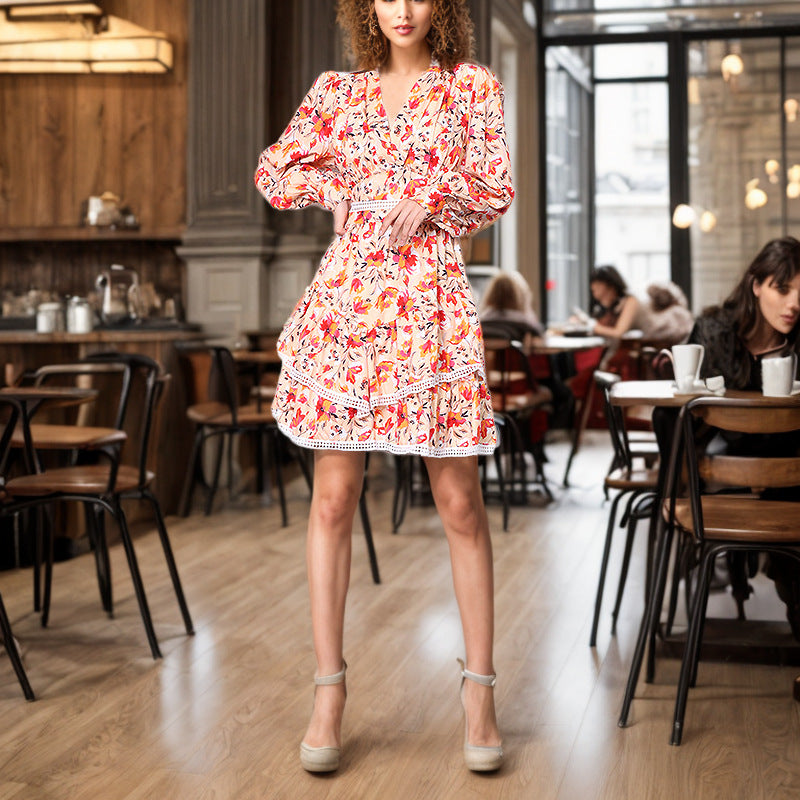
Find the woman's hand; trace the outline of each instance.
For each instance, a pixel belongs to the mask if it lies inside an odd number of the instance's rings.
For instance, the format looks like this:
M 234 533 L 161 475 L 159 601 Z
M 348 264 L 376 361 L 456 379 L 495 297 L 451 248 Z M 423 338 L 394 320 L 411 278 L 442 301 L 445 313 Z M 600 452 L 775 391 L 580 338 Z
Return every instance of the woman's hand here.
M 378 233 L 379 238 L 389 232 L 388 246 L 405 245 L 417 231 L 428 214 L 427 210 L 413 200 L 406 199 L 401 201 L 388 212 L 384 218 Z
M 336 206 L 333 212 L 333 223 L 334 233 L 340 236 L 344 234 L 346 222 L 349 214 L 350 206 L 350 200 L 344 200 Z

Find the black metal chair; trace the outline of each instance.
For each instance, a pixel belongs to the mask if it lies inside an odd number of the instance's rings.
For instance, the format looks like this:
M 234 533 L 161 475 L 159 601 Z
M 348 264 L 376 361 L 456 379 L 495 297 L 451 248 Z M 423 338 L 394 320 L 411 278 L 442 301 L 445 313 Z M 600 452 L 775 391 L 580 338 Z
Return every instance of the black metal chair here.
M 621 379 L 619 375 L 597 370 L 594 374 L 594 381 L 604 400 L 604 407 L 614 453 L 611 469 L 604 479 L 605 492 L 616 491 L 610 507 L 590 635 L 590 646 L 595 647 L 603 593 L 615 524 L 619 505 L 625 499 L 625 506 L 619 524 L 627 529 L 625 547 L 614 608 L 612 612 L 612 635 L 616 633 L 616 623 L 625 587 L 637 524 L 640 520 L 649 519 L 653 510 L 653 501 L 658 485 L 658 470 L 651 467 L 639 467 L 634 464 L 634 457 L 629 442 L 622 409 L 610 403 L 610 388 Z M 648 541 L 647 575 L 649 575 L 652 556 L 652 542 Z
M 485 335 L 484 342 L 488 385 L 492 395 L 492 406 L 496 416 L 500 417 L 504 424 L 503 449 L 508 455 L 510 466 L 504 477 L 505 489 L 513 498 L 519 497 L 523 505 L 527 500 L 527 492 L 530 485 L 525 453 L 530 453 L 534 463 L 534 474 L 532 483 L 539 485 L 548 501 L 553 499 L 544 471 L 545 456 L 543 439 L 552 397 L 550 390 L 536 381 L 532 373 L 528 357 L 520 343 L 510 339 L 494 336 L 494 329 L 486 325 L 484 333 L 488 330 L 492 335 Z M 539 431 L 537 438 L 531 435 L 532 427 L 537 427 Z M 531 424 L 534 417 L 540 424 L 536 426 Z
M 135 466 L 121 463 L 120 454 L 125 437 L 101 437 L 91 449 L 101 457 L 96 463 L 69 465 L 9 479 L 5 487 L 9 499 L 2 510 L 8 514 L 51 504 L 58 501 L 77 501 L 86 507 L 107 511 L 118 524 L 140 611 L 153 657 L 161 656 L 122 502 L 123 498 L 136 497 L 149 500 L 154 507 L 161 542 L 188 634 L 193 633 L 192 623 L 179 579 L 172 552 L 157 502 L 149 488 L 155 476 L 146 467 L 155 410 L 169 376 L 161 374 L 159 364 L 146 356 L 125 356 L 134 369 L 142 369 L 146 375 L 139 436 L 133 441 L 139 460 Z M 87 521 L 93 531 L 94 545 L 103 556 L 97 561 L 101 592 L 106 609 L 111 612 L 111 585 L 104 528 L 102 522 L 92 527 L 92 514 L 87 512 Z M 42 625 L 48 624 L 53 559 L 51 526 L 47 526 L 45 587 L 42 611 Z M 107 355 L 110 362 L 121 354 Z
M 258 443 L 266 437 L 279 495 L 283 525 L 288 525 L 288 517 L 282 469 L 284 453 L 283 439 L 268 404 L 264 406 L 260 399 L 248 404 L 240 404 L 237 368 L 231 351 L 226 346 L 192 343 L 178 343 L 176 347 L 184 374 L 184 385 L 194 389 L 190 393 L 187 417 L 196 428 L 179 509 L 180 516 L 186 516 L 190 513 L 193 491 L 199 482 L 206 487 L 205 515 L 210 515 L 219 483 L 223 453 L 227 439 L 227 469 L 230 494 L 234 492 L 233 437 L 243 433 L 256 435 Z M 203 477 L 202 463 L 204 444 L 213 438 L 219 441 L 210 484 Z M 257 446 L 256 470 L 258 484 L 262 482 L 260 450 Z M 304 461 L 300 466 L 306 474 L 308 467 Z
M 652 652 L 668 575 L 669 556 L 672 543 L 671 526 L 690 538 L 698 552 L 699 576 L 689 607 L 689 625 L 679 679 L 672 727 L 671 744 L 681 743 L 689 687 L 695 686 L 710 582 L 716 557 L 727 552 L 766 551 L 783 554 L 800 563 L 800 529 L 797 524 L 798 506 L 795 501 L 759 498 L 764 489 L 777 489 L 800 486 L 800 457 L 740 456 L 734 454 L 712 455 L 699 448 L 695 433 L 698 420 L 702 427 L 744 434 L 783 434 L 800 431 L 800 406 L 794 401 L 771 398 L 767 404 L 739 398 L 698 397 L 682 408 L 671 452 L 659 533 L 659 546 L 653 584 L 642 620 L 629 674 L 619 721 L 620 727 L 626 724 L 647 645 Z M 680 496 L 678 489 L 684 472 L 680 469 L 686 458 L 687 496 Z M 719 493 L 719 487 L 737 488 L 740 493 Z
M 17 677 L 26 699 L 30 701 L 34 700 L 35 696 L 26 674 L 1 594 L 0 595 L 0 633 L 4 647 Z M 0 398 L 0 408 L 2 408 L 5 419 L 2 437 L 0 437 L 0 457 L 3 461 L 0 471 L 0 475 L 5 476 L 5 464 L 11 438 L 21 415 L 21 411 L 17 403 L 9 399 Z M 0 501 L 5 501 L 4 476 L 0 480 Z

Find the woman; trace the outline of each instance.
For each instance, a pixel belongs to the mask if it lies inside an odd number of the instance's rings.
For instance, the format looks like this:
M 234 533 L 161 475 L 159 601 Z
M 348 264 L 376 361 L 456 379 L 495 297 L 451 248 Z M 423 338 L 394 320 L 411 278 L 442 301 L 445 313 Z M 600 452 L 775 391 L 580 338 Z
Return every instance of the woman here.
M 704 344 L 705 356 L 701 370 L 703 377 L 723 374 L 728 388 L 761 390 L 761 359 L 766 356 L 781 355 L 799 350 L 800 315 L 800 242 L 791 236 L 769 241 L 754 259 L 733 291 L 721 305 L 705 310 L 696 323 L 688 342 Z
M 694 325 L 694 318 L 690 310 L 684 293 L 674 282 L 654 282 L 647 287 L 648 302 L 640 304 L 640 311 L 634 323 L 633 327 L 642 331 L 644 339 L 650 342 L 657 342 L 662 346 L 669 346 L 683 342 L 687 339 Z
M 523 276 L 515 271 L 499 271 L 492 278 L 486 288 L 480 304 L 480 322 L 498 322 L 508 327 L 520 341 L 528 337 L 542 337 L 545 331 L 533 309 L 531 289 Z
M 618 339 L 633 328 L 639 312 L 640 304 L 636 297 L 628 293 L 627 284 L 614 266 L 608 265 L 594 268 L 590 275 L 590 290 L 594 301 L 589 315 L 594 319 L 593 331 L 595 335 Z
M 706 309 L 698 319 L 689 337 L 689 342 L 704 345 L 705 353 L 701 371 L 703 378 L 722 374 L 727 388 L 761 391 L 761 362 L 764 357 L 781 356 L 800 350 L 800 242 L 791 236 L 769 241 L 754 259 L 733 291 L 721 305 Z M 725 450 L 739 454 L 756 453 L 777 456 L 800 453 L 800 437 L 796 434 L 723 436 L 710 445 L 716 451 Z M 778 593 L 787 606 L 787 616 L 796 639 L 800 640 L 800 585 L 795 561 L 772 553 L 765 571 L 775 582 Z M 743 605 L 750 593 L 744 562 L 733 553 L 729 558 L 730 578 L 740 617 L 744 616 Z M 668 436 L 675 419 L 654 412 L 653 425 L 662 436 Z M 781 491 L 781 497 L 800 500 L 800 487 Z M 757 565 L 751 562 L 748 572 L 753 575 Z
M 365 450 L 378 449 L 423 455 L 448 541 L 466 651 L 466 664 L 462 671 L 462 699 L 466 714 L 465 762 L 471 770 L 497 770 L 503 758 L 493 701 L 493 575 L 491 541 L 478 478 L 477 455 L 492 452 L 496 443 L 477 313 L 466 278 L 456 238 L 489 224 L 508 208 L 513 196 L 504 131 L 501 86 L 487 69 L 469 62 L 472 28 L 464 0 L 339 0 L 338 13 L 361 72 L 321 74 L 279 141 L 263 152 L 254 180 L 275 208 L 297 208 L 316 203 L 333 212 L 335 239 L 324 256 L 318 272 L 284 327 L 278 346 L 283 365 L 272 408 L 281 430 L 297 444 L 315 449 L 314 487 L 308 528 L 307 555 L 313 637 L 317 664 L 314 711 L 301 748 L 301 764 L 309 771 L 333 771 L 339 764 L 341 723 L 346 696 L 343 651 L 344 610 L 349 578 L 352 521 L 361 489 Z

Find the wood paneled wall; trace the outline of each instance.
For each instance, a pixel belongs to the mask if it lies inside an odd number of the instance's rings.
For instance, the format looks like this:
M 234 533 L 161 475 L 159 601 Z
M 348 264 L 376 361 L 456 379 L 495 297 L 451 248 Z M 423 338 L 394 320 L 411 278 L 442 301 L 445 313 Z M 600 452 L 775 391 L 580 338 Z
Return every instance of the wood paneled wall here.
M 81 204 L 89 196 L 112 190 L 140 219 L 142 236 L 179 235 L 185 222 L 186 194 L 186 99 L 188 0 L 102 0 L 104 11 L 145 27 L 166 32 L 174 47 L 174 70 L 164 75 L 0 75 L 0 230 L 6 240 L 14 229 L 49 229 L 79 225 Z

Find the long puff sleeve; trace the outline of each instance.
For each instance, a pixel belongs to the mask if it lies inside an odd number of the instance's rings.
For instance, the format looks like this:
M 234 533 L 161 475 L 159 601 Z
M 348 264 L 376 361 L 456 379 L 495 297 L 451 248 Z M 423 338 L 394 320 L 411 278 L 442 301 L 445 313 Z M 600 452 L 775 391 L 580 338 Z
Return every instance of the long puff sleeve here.
M 348 192 L 335 163 L 333 128 L 337 110 L 336 89 L 341 77 L 335 72 L 325 72 L 319 76 L 278 141 L 265 150 L 261 155 L 254 179 L 257 188 L 272 206 L 279 209 L 301 208 L 315 203 L 331 211 L 348 196 Z
M 508 209 L 514 196 L 510 167 L 510 158 L 506 143 L 503 109 L 503 88 L 492 73 L 484 67 L 469 65 L 474 74 L 468 110 L 461 121 L 467 128 L 466 148 L 453 148 L 443 159 L 444 169 L 429 176 L 412 179 L 406 187 L 403 196 L 415 200 L 429 211 L 431 222 L 455 235 L 462 235 L 474 232 L 490 224 Z

